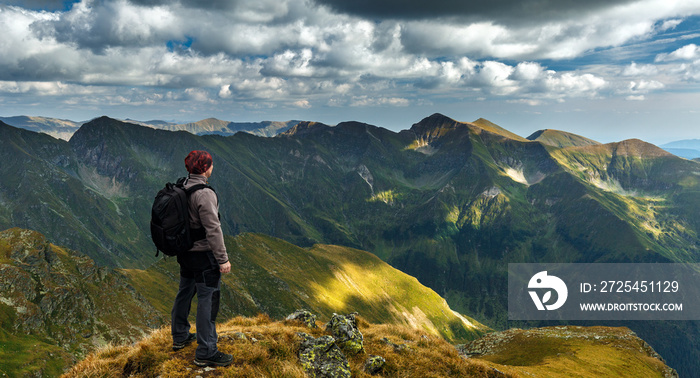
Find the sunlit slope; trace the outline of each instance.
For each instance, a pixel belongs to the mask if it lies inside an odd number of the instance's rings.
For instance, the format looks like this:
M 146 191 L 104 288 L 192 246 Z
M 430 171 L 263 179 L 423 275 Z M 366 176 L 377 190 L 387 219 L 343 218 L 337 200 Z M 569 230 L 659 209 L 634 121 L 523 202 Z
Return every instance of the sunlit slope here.
M 233 269 L 232 274 L 223 276 L 224 288 L 222 292 L 223 317 L 244 314 L 253 315 L 262 312 L 278 318 L 288 315 L 297 309 L 305 308 L 328 319 L 334 312 L 344 313 L 358 312 L 371 323 L 399 324 L 424 331 L 451 341 L 474 339 L 489 329 L 469 318 L 452 311 L 444 300 L 432 290 L 420 284 L 416 279 L 393 268 L 370 253 L 350 248 L 330 245 L 316 245 L 309 249 L 300 248 L 282 240 L 259 234 L 243 234 L 233 238 L 227 238 L 226 242 Z M 176 264 L 170 259 L 147 270 L 124 270 L 139 292 L 143 293 L 155 307 L 167 312 L 176 293 L 178 274 Z
M 549 146 L 558 147 L 584 146 L 591 145 L 597 145 L 601 143 L 579 135 L 558 130 L 548 129 L 543 130 L 539 130 L 527 137 L 528 140 L 537 141 Z
M 492 133 L 501 135 L 507 138 L 519 141 L 526 141 L 526 139 L 514 133 L 507 130 L 502 127 L 483 118 L 480 118 L 475 121 L 472 124 L 482 129 Z

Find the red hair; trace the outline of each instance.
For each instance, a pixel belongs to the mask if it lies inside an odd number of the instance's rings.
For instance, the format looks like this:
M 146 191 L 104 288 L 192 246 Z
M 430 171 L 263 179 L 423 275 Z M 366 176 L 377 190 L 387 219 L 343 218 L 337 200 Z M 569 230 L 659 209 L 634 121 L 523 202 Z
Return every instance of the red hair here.
M 212 166 L 213 162 L 211 155 L 206 151 L 198 150 L 194 150 L 189 153 L 185 159 L 185 166 L 188 172 L 192 174 L 203 174 Z

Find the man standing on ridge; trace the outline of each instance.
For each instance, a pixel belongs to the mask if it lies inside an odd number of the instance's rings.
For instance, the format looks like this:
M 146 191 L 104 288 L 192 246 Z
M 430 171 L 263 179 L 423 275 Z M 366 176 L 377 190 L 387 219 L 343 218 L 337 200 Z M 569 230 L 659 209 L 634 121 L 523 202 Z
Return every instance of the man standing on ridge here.
M 219 308 L 220 284 L 221 274 L 230 273 L 231 267 L 224 243 L 218 209 L 218 197 L 212 188 L 206 187 L 191 193 L 188 200 L 190 224 L 192 235 L 201 235 L 189 251 L 178 254 L 177 259 L 180 266 L 180 284 L 171 313 L 172 321 L 173 350 L 180 350 L 197 339 L 198 346 L 196 350 L 194 363 L 199 366 L 226 366 L 232 363 L 232 355 L 218 351 L 215 321 Z M 185 166 L 189 174 L 184 183 L 185 190 L 201 183 L 206 185 L 213 169 L 212 155 L 205 151 L 191 151 L 185 159 Z M 198 300 L 196 319 L 197 334 L 189 333 L 190 325 L 188 319 L 191 303 L 196 292 Z

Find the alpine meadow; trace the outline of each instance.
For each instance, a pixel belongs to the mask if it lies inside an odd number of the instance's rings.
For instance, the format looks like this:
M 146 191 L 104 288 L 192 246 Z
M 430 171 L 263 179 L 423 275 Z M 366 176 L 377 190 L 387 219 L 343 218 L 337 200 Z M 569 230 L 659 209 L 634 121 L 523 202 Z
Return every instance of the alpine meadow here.
M 205 376 L 297 376 L 298 347 L 287 346 L 300 325 L 283 319 L 297 309 L 307 309 L 326 322 L 336 313 L 358 312 L 368 354 L 384 354 L 388 364 L 379 376 L 486 376 L 568 376 L 577 372 L 590 375 L 693 376 L 700 368 L 700 329 L 696 321 L 518 322 L 507 320 L 508 264 L 538 262 L 595 263 L 599 262 L 700 263 L 700 162 L 683 159 L 638 139 L 602 144 L 582 136 L 555 130 L 540 130 L 525 139 L 485 119 L 465 123 L 436 113 L 399 132 L 355 121 L 333 125 L 302 121 L 279 123 L 268 134 L 196 135 L 196 129 L 175 131 L 103 117 L 86 122 L 66 140 L 0 123 L 0 230 L 0 333 L 0 372 L 8 376 L 57 375 L 67 371 L 69 376 L 187 376 L 187 361 L 169 353 L 168 330 L 151 331 L 168 325 L 171 302 L 177 290 L 177 264 L 171 259 L 158 258 L 149 234 L 150 208 L 156 191 L 185 174 L 182 159 L 194 148 L 211 152 L 217 170 L 210 183 L 221 198 L 221 219 L 234 272 L 222 281 L 221 309 L 228 349 L 241 355 L 234 366 L 206 372 Z M 353 376 L 366 376 L 359 356 L 349 359 Z M 259 345 L 233 337 L 236 332 L 260 341 Z M 421 364 L 442 359 L 444 364 L 431 370 Z M 414 357 L 404 356 L 400 344 L 408 344 Z

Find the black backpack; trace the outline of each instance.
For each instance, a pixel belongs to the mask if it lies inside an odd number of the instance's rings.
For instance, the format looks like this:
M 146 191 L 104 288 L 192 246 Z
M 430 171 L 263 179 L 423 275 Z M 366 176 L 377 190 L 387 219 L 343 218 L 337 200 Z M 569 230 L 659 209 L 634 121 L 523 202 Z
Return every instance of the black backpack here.
M 177 180 L 175 184 L 169 182 L 157 193 L 152 207 L 151 228 L 152 239 L 157 249 L 156 258 L 161 251 L 168 256 L 175 256 L 192 248 L 195 242 L 207 238 L 204 228 L 190 230 L 188 200 L 190 195 L 199 189 L 208 188 L 214 190 L 210 186 L 203 184 L 198 184 L 184 190 L 184 177 Z

